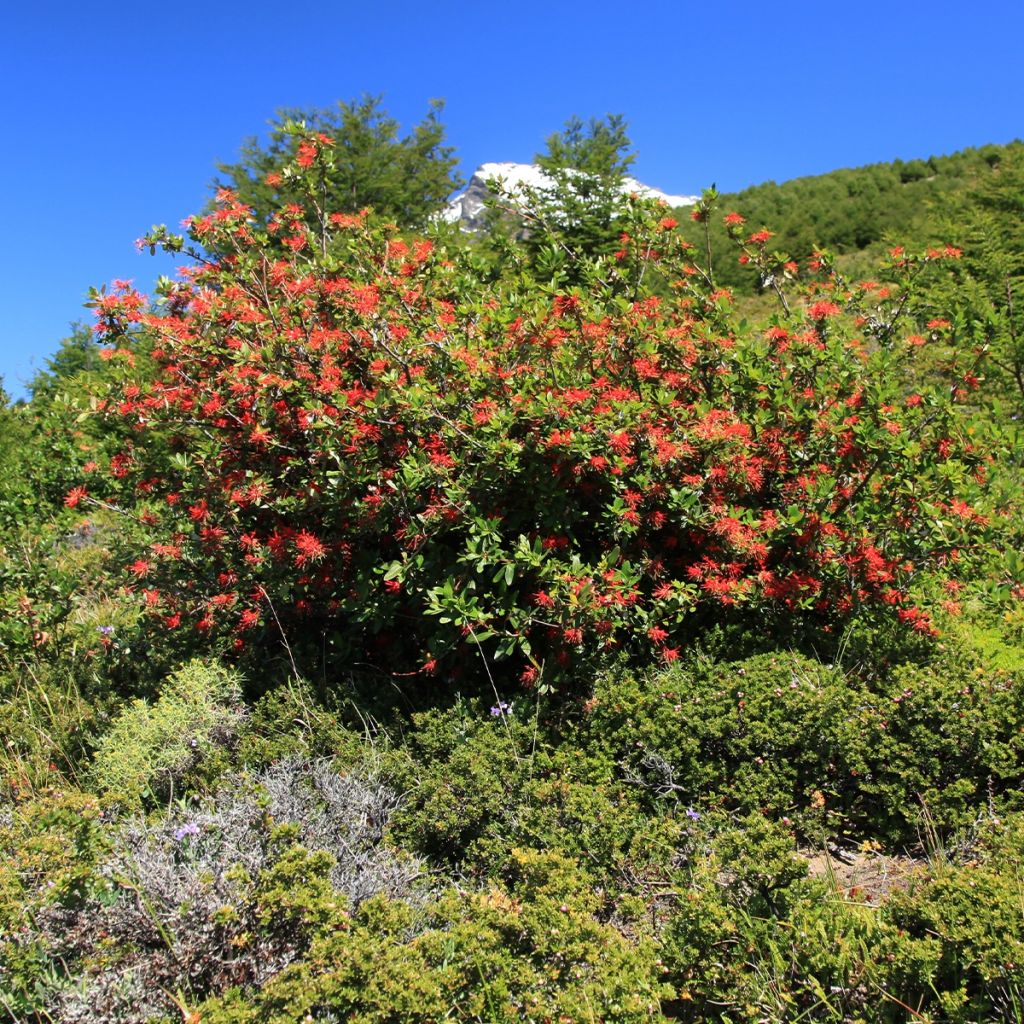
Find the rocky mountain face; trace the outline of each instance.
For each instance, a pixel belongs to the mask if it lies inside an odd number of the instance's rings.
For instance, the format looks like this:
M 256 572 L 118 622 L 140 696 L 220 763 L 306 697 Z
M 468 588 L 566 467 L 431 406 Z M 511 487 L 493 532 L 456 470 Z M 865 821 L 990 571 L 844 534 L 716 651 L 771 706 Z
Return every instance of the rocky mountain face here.
M 500 178 L 513 197 L 525 187 L 541 190 L 552 187 L 553 183 L 541 168 L 532 164 L 506 163 L 484 163 L 475 171 L 466 189 L 454 196 L 441 215 L 443 220 L 449 223 L 459 223 L 464 231 L 473 232 L 482 229 L 486 198 L 491 194 L 485 183 Z M 621 187 L 624 194 L 637 193 L 643 197 L 664 200 L 669 207 L 689 206 L 697 202 L 698 196 L 671 195 L 646 185 L 632 178 L 624 178 Z

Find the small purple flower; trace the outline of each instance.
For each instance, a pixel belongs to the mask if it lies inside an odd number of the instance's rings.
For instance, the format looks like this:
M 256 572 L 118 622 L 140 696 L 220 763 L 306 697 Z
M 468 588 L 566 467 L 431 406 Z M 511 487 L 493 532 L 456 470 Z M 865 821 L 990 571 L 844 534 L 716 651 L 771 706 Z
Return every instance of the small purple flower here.
M 502 717 L 509 713 L 512 708 L 512 704 L 499 700 L 498 703 L 490 708 L 490 713 L 492 717 Z
M 701 817 L 700 813 L 695 810 L 692 806 L 687 808 L 685 813 L 686 817 L 693 821 L 699 821 Z
M 114 632 L 114 626 L 110 625 L 97 626 L 97 630 L 103 635 L 108 636 Z
M 198 824 L 192 822 L 178 828 L 173 833 L 174 838 L 178 843 L 189 837 L 198 835 L 200 830 Z

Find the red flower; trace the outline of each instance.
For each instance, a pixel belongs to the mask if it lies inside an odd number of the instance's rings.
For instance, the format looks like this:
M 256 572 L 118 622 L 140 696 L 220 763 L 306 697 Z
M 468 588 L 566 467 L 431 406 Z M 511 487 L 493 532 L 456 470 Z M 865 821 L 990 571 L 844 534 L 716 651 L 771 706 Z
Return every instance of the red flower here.
M 242 613 L 239 620 L 238 629 L 242 631 L 253 628 L 259 623 L 259 613 L 252 609 L 245 609 Z
M 310 561 L 318 561 L 326 555 L 327 549 L 315 535 L 305 530 L 301 530 L 294 541 L 299 553 L 295 560 L 297 565 L 301 566 Z
M 840 313 L 840 308 L 836 303 L 825 300 L 813 303 L 808 310 L 808 315 L 815 320 L 822 320 Z
M 86 487 L 78 486 L 69 491 L 64 500 L 64 505 L 68 508 L 73 508 L 77 506 L 81 499 L 87 496 L 87 492 Z

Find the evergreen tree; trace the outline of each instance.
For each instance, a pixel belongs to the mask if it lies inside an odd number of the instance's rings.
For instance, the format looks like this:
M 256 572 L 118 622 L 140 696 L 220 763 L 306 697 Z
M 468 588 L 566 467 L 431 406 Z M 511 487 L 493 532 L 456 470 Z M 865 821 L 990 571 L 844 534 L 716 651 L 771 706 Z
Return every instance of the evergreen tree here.
M 366 207 L 406 228 L 423 227 L 462 182 L 453 174 L 456 163 L 453 148 L 445 145 L 445 129 L 440 118 L 444 102 L 434 100 L 425 118 L 403 137 L 398 122 L 386 114 L 380 96 L 365 96 L 360 99 L 338 103 L 337 109 L 281 110 L 272 122 L 269 142 L 251 138 L 243 145 L 238 163 L 220 165 L 215 187 L 229 187 L 263 219 L 284 203 L 294 202 L 307 207 L 308 195 L 296 189 L 294 179 L 280 173 L 295 154 L 302 136 L 321 134 L 330 142 L 330 172 L 325 175 L 317 201 L 330 213 L 354 213 Z M 318 228 L 315 211 L 307 208 L 306 215 L 311 227 Z
M 46 360 L 46 369 L 38 371 L 29 384 L 29 391 L 33 400 L 41 398 L 52 398 L 60 386 L 83 373 L 101 370 L 103 363 L 89 327 L 82 322 L 71 324 L 71 334 L 62 340 L 56 353 Z
M 547 152 L 536 156 L 536 162 L 550 175 L 556 175 L 570 169 L 583 175 L 601 179 L 621 181 L 636 157 L 631 151 L 632 145 L 627 133 L 627 125 L 622 115 L 610 114 L 601 120 L 592 118 L 586 125 L 577 115 L 568 119 L 562 131 L 554 133 L 546 139 Z
M 1024 146 L 1006 147 L 999 161 L 989 164 L 971 191 L 964 191 L 947 211 L 941 226 L 942 236 L 964 250 L 953 283 L 936 299 L 956 311 L 961 342 L 987 347 L 988 376 L 994 378 L 995 390 L 1009 397 L 1018 414 L 1024 414 L 1024 246 L 1019 227 L 1024 217 Z
M 562 130 L 547 137 L 547 151 L 536 155 L 535 160 L 548 177 L 549 184 L 542 188 L 526 189 L 524 244 L 531 268 L 542 277 L 577 285 L 585 279 L 588 266 L 596 259 L 610 256 L 619 246 L 619 237 L 625 226 L 628 200 L 623 184 L 628 169 L 635 159 L 624 118 L 620 115 L 610 114 L 601 119 L 592 119 L 586 123 L 574 116 L 569 119 Z

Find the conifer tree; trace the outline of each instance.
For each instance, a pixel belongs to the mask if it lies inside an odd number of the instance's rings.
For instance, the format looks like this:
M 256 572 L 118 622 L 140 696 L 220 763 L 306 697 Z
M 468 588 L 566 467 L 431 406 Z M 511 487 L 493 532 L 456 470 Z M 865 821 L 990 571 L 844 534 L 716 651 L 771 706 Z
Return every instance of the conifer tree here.
M 577 284 L 586 277 L 586 267 L 596 259 L 609 256 L 619 248 L 619 238 L 625 226 L 628 197 L 622 184 L 635 157 L 623 115 L 609 114 L 601 119 L 592 118 L 586 124 L 575 115 L 567 120 L 563 129 L 548 136 L 546 152 L 537 154 L 535 159 L 551 183 L 544 188 L 527 189 L 525 245 L 530 264 L 540 276 Z
M 399 123 L 384 110 L 381 96 L 363 96 L 360 100 L 339 101 L 336 109 L 283 109 L 272 120 L 269 140 L 265 143 L 253 137 L 243 145 L 239 162 L 220 165 L 215 187 L 229 187 L 263 219 L 289 201 L 303 206 L 308 223 L 316 228 L 316 210 L 310 208 L 309 197 L 286 170 L 301 144 L 312 133 L 322 135 L 331 157 L 316 200 L 324 210 L 334 213 L 355 213 L 366 207 L 403 228 L 422 228 L 461 183 L 453 171 L 457 162 L 452 147 L 445 145 L 445 129 L 441 119 L 443 101 L 433 100 L 426 116 L 407 134 L 401 136 Z

